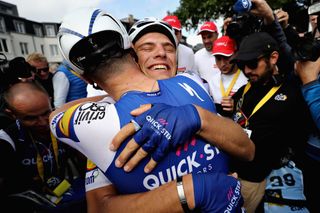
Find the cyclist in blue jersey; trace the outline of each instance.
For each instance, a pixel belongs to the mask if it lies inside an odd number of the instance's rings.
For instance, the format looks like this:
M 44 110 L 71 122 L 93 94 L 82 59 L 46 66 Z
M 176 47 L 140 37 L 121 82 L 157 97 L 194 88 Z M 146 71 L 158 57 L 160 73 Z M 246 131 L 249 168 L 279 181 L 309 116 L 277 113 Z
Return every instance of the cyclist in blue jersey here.
M 155 81 L 142 74 L 134 59 L 135 54 L 130 47 L 128 36 L 120 22 L 111 16 L 98 10 L 82 10 L 68 16 L 63 21 L 60 29 L 59 38 L 60 46 L 66 58 L 83 77 L 96 83 L 118 101 L 114 106 L 105 101 L 77 104 L 67 109 L 72 104 L 67 104 L 56 111 L 51 117 L 51 129 L 61 140 L 79 150 L 96 163 L 110 181 L 109 190 L 102 201 L 109 211 L 120 211 L 128 208 L 134 211 L 138 211 L 154 209 L 173 212 L 182 210 L 178 199 L 183 197 L 180 185 L 178 187 L 179 196 L 177 196 L 174 179 L 192 172 L 192 176 L 188 175 L 183 181 L 189 208 L 200 208 L 204 211 L 221 211 L 228 210 L 232 212 L 239 208 L 240 200 L 239 188 L 235 179 L 226 175 L 228 171 L 227 157 L 222 151 L 198 138 L 193 139 L 185 144 L 186 140 L 179 140 L 171 144 L 174 151 L 169 152 L 167 156 L 153 155 L 154 159 L 164 159 L 157 168 L 149 174 L 142 172 L 148 160 L 129 173 L 117 168 L 114 163 L 119 152 L 113 152 L 106 149 L 106 140 L 113 137 L 120 128 L 131 120 L 130 111 L 145 103 L 155 103 L 162 102 L 181 107 L 158 106 L 160 110 L 181 110 L 176 115 L 181 118 L 180 114 L 189 119 L 180 126 L 187 130 L 186 138 L 190 137 L 200 130 L 200 134 L 208 134 L 208 129 L 202 127 L 207 124 L 206 118 L 199 117 L 198 111 L 204 114 L 214 122 L 219 122 L 220 126 L 214 125 L 209 125 L 217 134 L 207 141 L 213 144 L 216 138 L 223 147 L 223 142 L 228 143 L 227 139 L 237 144 L 248 143 L 249 149 L 245 148 L 243 154 L 248 154 L 249 159 L 253 156 L 251 142 L 240 128 L 232 122 L 217 116 L 209 111 L 214 112 L 214 106 L 210 97 L 201 84 L 201 80 L 195 76 L 187 73 L 169 80 Z M 161 120 L 162 125 L 171 126 L 166 131 L 162 130 L 165 135 L 175 137 L 172 126 L 170 115 L 167 120 Z M 168 54 L 175 55 L 175 45 L 171 43 L 164 51 Z M 168 64 L 164 56 L 160 65 L 154 68 L 165 70 Z M 226 185 L 215 186 L 215 191 L 204 190 L 225 181 Z M 217 196 L 221 197 L 222 201 L 217 203 L 210 203 Z M 163 197 L 163 203 L 156 202 L 155 197 Z M 132 195 L 118 196 L 118 193 Z M 235 145 L 231 149 L 236 154 Z M 196 108 L 189 103 L 201 106 Z M 154 123 L 160 128 L 159 121 Z M 221 134 L 226 134 L 225 138 L 221 138 Z M 133 194 L 131 193 L 146 192 L 141 194 Z M 209 178 L 216 178 L 216 182 Z M 230 185 L 230 180 L 235 181 Z M 77 27 L 81 23 L 81 27 Z

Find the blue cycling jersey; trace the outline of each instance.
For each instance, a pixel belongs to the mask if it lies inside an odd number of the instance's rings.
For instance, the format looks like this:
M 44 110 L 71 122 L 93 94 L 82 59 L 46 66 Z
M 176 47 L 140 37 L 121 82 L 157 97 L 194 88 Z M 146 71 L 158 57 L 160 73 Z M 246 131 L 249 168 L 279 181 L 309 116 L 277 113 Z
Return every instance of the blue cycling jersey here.
M 151 190 L 188 173 L 228 172 L 228 158 L 222 151 L 199 138 L 192 138 L 182 146 L 170 152 L 157 166 L 152 172 L 148 174 L 144 173 L 143 168 L 149 160 L 149 158 L 144 159 L 133 171 L 127 173 L 122 169 L 116 168 L 114 162 L 117 157 L 124 148 L 127 141 L 123 143 L 117 152 L 113 152 L 108 149 L 109 144 L 114 136 L 122 126 L 128 123 L 132 118 L 129 112 L 143 104 L 150 103 L 164 103 L 176 106 L 193 103 L 202 107 L 210 111 L 215 112 L 215 107 L 213 101 L 200 82 L 199 77 L 185 73 L 174 78 L 158 81 L 159 87 L 159 91 L 149 93 L 134 91 L 124 94 L 118 102 L 114 105 L 105 101 L 88 103 L 74 106 L 63 113 L 58 114 L 51 122 L 51 128 L 58 138 L 66 143 L 82 152 L 100 168 L 111 183 L 115 185 L 119 193 L 133 193 Z M 185 118 L 185 122 L 188 122 L 188 118 Z

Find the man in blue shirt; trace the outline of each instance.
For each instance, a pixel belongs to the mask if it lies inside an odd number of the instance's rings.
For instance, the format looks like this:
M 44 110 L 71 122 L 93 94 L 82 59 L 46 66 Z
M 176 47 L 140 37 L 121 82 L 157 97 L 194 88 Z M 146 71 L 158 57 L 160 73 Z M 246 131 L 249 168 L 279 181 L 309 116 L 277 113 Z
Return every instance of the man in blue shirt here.
M 100 11 L 96 10 L 90 12 L 83 10 L 66 17 L 60 28 L 59 40 L 62 51 L 65 56 L 82 76 L 96 83 L 118 101 L 114 106 L 105 101 L 77 104 L 66 110 L 70 105 L 66 105 L 54 113 L 51 117 L 51 129 L 61 140 L 81 151 L 97 164 L 109 180 L 111 184 L 105 200 L 110 211 L 119 211 L 123 208 L 139 211 L 150 209 L 157 209 L 165 211 L 182 211 L 181 206 L 175 204 L 180 201 L 173 190 L 172 180 L 191 172 L 209 174 L 196 175 L 192 178 L 196 197 L 192 200 L 193 192 L 185 189 L 186 194 L 190 191 L 188 208 L 200 208 L 204 211 L 223 211 L 227 209 L 231 211 L 240 210 L 239 186 L 235 184 L 220 188 L 222 193 L 218 195 L 219 190 L 215 191 L 215 195 L 210 192 L 203 192 L 203 183 L 212 184 L 214 182 L 205 180 L 213 175 L 214 170 L 215 174 L 229 182 L 227 160 L 227 156 L 216 147 L 206 143 L 200 139 L 187 140 L 202 127 L 200 123 L 198 111 L 203 112 L 209 117 L 214 117 L 216 122 L 221 121 L 220 125 L 230 125 L 225 134 L 229 134 L 231 141 L 239 141 L 251 143 L 242 130 L 232 122 L 219 117 L 205 110 L 216 112 L 212 100 L 201 84 L 201 80 L 196 76 L 187 73 L 178 77 L 167 80 L 155 81 L 142 74 L 134 59 L 134 53 L 123 26 L 111 16 Z M 179 113 L 190 120 L 184 124 L 189 132 L 184 139 L 171 144 L 173 150 L 167 156 L 153 155 L 154 160 L 163 159 L 162 163 L 150 174 L 143 172 L 147 159 L 136 169 L 129 173 L 117 168 L 114 163 L 119 152 L 114 152 L 107 150 L 105 141 L 109 139 L 107 146 L 111 139 L 121 127 L 133 118 L 128 113 L 142 104 L 150 103 L 165 102 L 175 106 L 193 103 L 199 105 L 204 108 L 195 108 L 189 104 L 180 108 Z M 174 56 L 176 45 L 168 41 L 164 52 L 157 65 L 151 65 L 156 70 L 165 71 L 170 63 L 166 58 L 166 54 Z M 157 120 L 153 123 L 160 129 L 160 124 L 170 127 L 171 119 L 161 119 L 156 116 Z M 121 193 L 134 193 L 148 191 L 139 202 L 135 198 L 142 198 L 139 194 L 117 196 L 116 190 Z M 225 202 L 211 203 L 210 196 L 222 196 Z M 175 138 L 173 132 L 162 128 L 160 133 Z M 154 196 L 164 196 L 164 203 L 154 202 Z M 222 135 L 223 130 L 217 126 L 213 128 Z M 190 174 L 185 180 L 190 184 Z M 214 144 L 214 139 L 206 141 Z M 207 129 L 201 129 L 204 134 Z M 220 139 L 220 142 L 228 142 Z M 133 184 L 130 180 L 136 180 Z M 209 197 L 203 200 L 203 196 Z M 83 20 L 88 17 L 89 21 Z M 125 206 L 120 204 L 126 202 Z M 157 187 L 164 184 L 164 187 Z M 89 30 L 85 27 L 89 26 Z

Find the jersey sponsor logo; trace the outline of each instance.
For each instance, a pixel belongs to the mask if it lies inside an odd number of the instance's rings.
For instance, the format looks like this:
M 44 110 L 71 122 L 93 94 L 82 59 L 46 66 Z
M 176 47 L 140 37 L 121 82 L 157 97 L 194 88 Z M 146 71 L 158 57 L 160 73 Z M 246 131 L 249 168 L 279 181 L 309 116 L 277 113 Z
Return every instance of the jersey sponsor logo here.
M 194 136 L 189 144 L 189 142 L 187 142 L 182 146 L 179 146 L 176 151 L 176 156 L 180 156 L 181 155 L 182 147 L 183 147 L 183 151 L 186 151 L 184 152 L 188 151 L 189 146 L 195 146 L 196 144 L 196 139 Z
M 143 185 L 146 189 L 151 190 L 152 190 L 159 187 L 159 186 L 171 181 L 175 179 L 179 176 L 183 176 L 189 173 L 191 173 L 196 169 L 201 168 L 201 164 L 199 161 L 201 159 L 205 158 L 206 162 L 211 160 L 216 156 L 220 154 L 220 150 L 215 147 L 211 146 L 210 144 L 206 144 L 203 150 L 204 154 L 200 153 L 197 152 L 199 151 L 195 151 L 190 155 L 189 155 L 183 159 L 176 165 L 171 166 L 171 167 L 161 171 L 156 174 L 151 174 L 146 176 L 143 180 Z M 205 173 L 210 171 L 214 169 L 214 167 L 210 164 L 203 168 L 202 167 L 201 171 L 197 171 L 197 173 Z
M 146 96 L 150 97 L 154 97 L 159 96 L 161 95 L 161 91 L 156 91 L 158 92 L 154 92 L 146 93 Z
M 87 122 L 89 125 L 92 121 L 104 119 L 103 118 L 105 117 L 105 112 L 106 108 L 105 105 L 101 105 L 97 103 L 90 103 L 82 105 L 79 108 L 79 113 L 78 113 L 76 118 L 74 124 L 77 125 L 81 124 L 81 122 Z
M 283 101 L 287 100 L 287 96 L 281 93 L 279 94 L 277 94 L 274 99 L 278 101 Z
M 234 208 L 238 206 L 238 203 L 241 197 L 240 192 L 241 186 L 240 188 L 240 183 L 238 180 L 236 188 L 233 190 L 234 189 L 230 188 L 227 195 L 227 200 L 228 198 L 229 203 L 226 210 L 225 209 L 224 213 L 228 213 L 233 212 Z
M 24 165 L 28 166 L 31 165 L 36 165 L 37 163 L 37 162 L 36 158 L 24 158 L 26 159 L 22 159 L 21 163 Z M 47 154 L 42 156 L 42 161 L 45 163 L 49 162 L 53 162 L 53 160 L 54 160 L 52 155 L 51 154 Z
M 193 97 L 194 96 L 196 96 L 200 101 L 204 102 L 204 101 L 193 88 L 188 85 L 189 84 L 183 83 L 178 83 L 179 85 L 189 93 L 189 95 Z
M 160 135 L 161 134 L 169 141 L 170 141 L 172 136 L 171 135 L 167 130 L 165 127 L 166 123 L 167 125 L 168 123 L 165 119 L 161 118 L 157 121 L 152 117 L 149 115 L 148 116 L 147 114 L 146 119 L 152 126 L 152 130 L 153 128 L 157 133 L 158 134 Z
M 95 169 L 91 171 L 87 171 L 85 181 L 85 185 L 93 184 L 94 183 L 96 178 L 99 176 L 100 170 L 97 168 L 95 168 Z

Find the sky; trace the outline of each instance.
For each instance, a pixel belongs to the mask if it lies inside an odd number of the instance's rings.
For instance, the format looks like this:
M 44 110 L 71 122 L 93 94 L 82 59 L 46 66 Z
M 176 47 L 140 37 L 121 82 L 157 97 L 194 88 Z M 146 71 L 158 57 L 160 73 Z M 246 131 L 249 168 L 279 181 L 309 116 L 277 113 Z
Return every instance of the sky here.
M 119 19 L 127 17 L 130 13 L 137 19 L 152 16 L 159 18 L 162 18 L 167 15 L 167 11 L 174 12 L 179 5 L 179 0 L 2 0 L 6 2 L 17 5 L 19 16 L 33 21 L 42 22 L 61 22 L 64 15 L 78 8 L 85 7 L 96 7 L 101 8 L 110 13 Z M 200 36 L 196 36 L 196 32 L 187 32 L 183 30 L 183 35 L 187 36 L 187 42 L 193 45 L 201 42 Z

